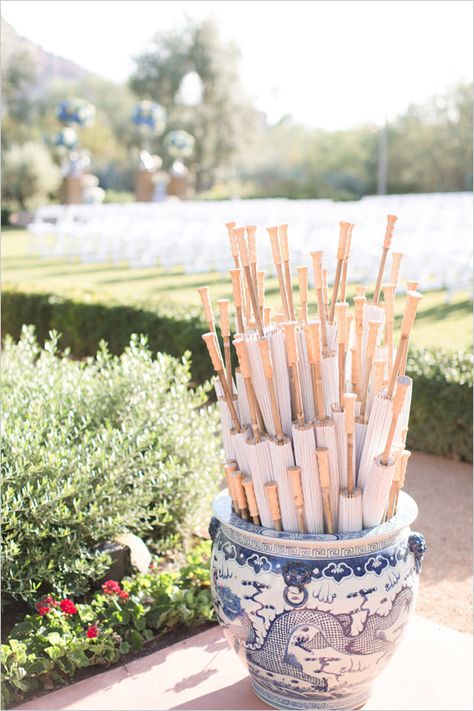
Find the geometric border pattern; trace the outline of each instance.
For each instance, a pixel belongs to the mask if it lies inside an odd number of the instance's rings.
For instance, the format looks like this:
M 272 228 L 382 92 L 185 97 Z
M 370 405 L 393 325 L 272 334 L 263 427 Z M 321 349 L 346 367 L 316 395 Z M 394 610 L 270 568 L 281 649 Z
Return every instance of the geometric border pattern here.
M 277 542 L 271 542 L 247 536 L 244 532 L 223 524 L 222 530 L 226 537 L 238 545 L 270 555 L 286 558 L 302 558 L 311 560 L 318 559 L 350 558 L 377 552 L 387 548 L 401 540 L 408 540 L 408 530 L 401 530 L 390 536 L 386 536 L 384 539 L 370 542 L 357 542 L 357 544 L 336 546 L 331 544 L 326 547 L 300 547 L 296 545 L 284 545 Z

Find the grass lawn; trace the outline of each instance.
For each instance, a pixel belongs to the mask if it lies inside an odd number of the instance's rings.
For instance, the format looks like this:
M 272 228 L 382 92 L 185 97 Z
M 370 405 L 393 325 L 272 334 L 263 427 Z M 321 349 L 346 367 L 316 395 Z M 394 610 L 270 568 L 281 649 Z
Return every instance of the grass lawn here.
M 208 283 L 212 299 L 231 297 L 230 277 L 217 273 L 201 274 L 186 274 L 178 268 L 166 271 L 160 268 L 131 269 L 126 265 L 114 265 L 102 263 L 84 264 L 59 258 L 45 259 L 28 254 L 28 233 L 24 230 L 5 229 L 2 235 L 2 279 L 4 286 L 13 286 L 30 290 L 52 291 L 85 290 L 107 294 L 128 303 L 160 299 L 196 305 L 200 303 L 196 288 Z M 421 346 L 433 345 L 449 348 L 470 348 L 472 344 L 472 295 L 467 289 L 455 293 L 447 304 L 445 291 L 430 292 L 426 294 L 419 309 L 412 341 L 414 345 Z M 277 307 L 280 303 L 276 279 L 268 278 L 266 285 L 267 304 Z M 396 314 L 401 315 L 404 307 L 403 295 L 396 301 Z M 354 293 L 350 287 L 348 293 L 349 299 Z M 229 254 L 229 269 L 232 261 Z

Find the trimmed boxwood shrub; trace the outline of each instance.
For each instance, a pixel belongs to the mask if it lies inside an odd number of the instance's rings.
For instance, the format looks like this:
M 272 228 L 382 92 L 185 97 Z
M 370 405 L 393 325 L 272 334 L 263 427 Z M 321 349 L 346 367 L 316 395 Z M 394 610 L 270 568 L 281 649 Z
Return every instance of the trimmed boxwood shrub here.
M 407 372 L 414 380 L 414 386 L 408 434 L 408 447 L 411 449 L 472 462 L 473 428 L 473 358 L 471 352 L 455 352 L 438 348 L 434 349 L 411 349 L 407 365 Z
M 81 595 L 102 577 L 110 564 L 110 557 L 94 546 L 127 531 L 152 540 L 161 550 L 207 522 L 211 497 L 217 490 L 222 452 L 217 430 L 216 406 L 206 406 L 209 385 L 191 389 L 188 355 L 180 362 L 163 353 L 153 357 L 144 337 L 134 337 L 121 356 L 111 356 L 103 343 L 95 357 L 81 361 L 73 360 L 68 352 L 58 355 L 58 337 L 53 333 L 42 350 L 37 344 L 32 327 L 24 328 L 18 345 L 7 337 L 3 353 L 2 384 L 3 435 L 2 478 L 2 566 L 4 602 L 9 597 L 31 601 L 44 591 L 65 595 Z
M 213 374 L 206 348 L 200 336 L 209 329 L 201 317 L 200 309 L 167 304 L 159 302 L 153 305 L 127 304 L 93 294 L 81 294 L 77 297 L 40 292 L 24 292 L 6 288 L 2 292 L 2 333 L 11 335 L 15 340 L 19 338 L 23 324 L 35 325 L 38 341 L 43 344 L 52 329 L 62 334 L 61 347 L 70 347 L 75 357 L 93 356 L 96 352 L 100 341 L 105 340 L 111 353 L 119 355 L 128 344 L 133 333 L 147 334 L 150 350 L 168 353 L 176 358 L 181 358 L 183 353 L 188 350 L 192 353 L 192 375 L 195 382 L 202 383 Z

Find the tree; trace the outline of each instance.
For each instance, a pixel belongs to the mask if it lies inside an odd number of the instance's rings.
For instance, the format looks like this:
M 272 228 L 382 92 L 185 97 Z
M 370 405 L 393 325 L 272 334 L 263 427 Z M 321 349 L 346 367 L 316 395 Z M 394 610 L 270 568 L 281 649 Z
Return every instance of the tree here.
M 48 199 L 49 195 L 59 187 L 60 179 L 60 170 L 53 162 L 46 148 L 40 144 L 28 142 L 22 145 L 13 145 L 4 153 L 2 171 L 2 197 L 16 202 L 23 209 L 35 207 Z
M 163 32 L 156 35 L 150 48 L 136 58 L 136 68 L 130 79 L 130 87 L 140 99 L 147 98 L 158 102 L 164 106 L 168 113 L 168 129 L 182 128 L 190 132 L 196 139 L 194 159 L 197 191 L 209 188 L 217 179 L 231 175 L 239 164 L 239 160 L 246 143 L 252 139 L 257 114 L 246 101 L 241 88 L 238 71 L 238 51 L 234 45 L 223 43 L 213 22 L 209 20 L 198 22 L 188 19 L 181 30 Z M 197 75 L 201 83 L 201 95 L 199 100 L 189 105 L 180 91 L 184 80 L 191 75 Z
M 459 84 L 444 95 L 434 96 L 427 104 L 409 106 L 406 112 L 389 125 L 389 136 L 388 183 L 390 193 L 463 191 L 472 189 L 473 112 L 472 103 L 472 84 Z

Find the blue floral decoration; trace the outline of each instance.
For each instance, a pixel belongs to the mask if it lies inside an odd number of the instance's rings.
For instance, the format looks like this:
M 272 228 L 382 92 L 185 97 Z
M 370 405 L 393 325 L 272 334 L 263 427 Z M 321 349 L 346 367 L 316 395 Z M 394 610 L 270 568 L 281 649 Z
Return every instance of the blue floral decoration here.
M 339 582 L 345 578 L 352 575 L 352 570 L 346 563 L 341 561 L 342 562 L 331 562 L 324 570 L 324 576 L 327 577 L 332 578 L 338 582 Z
M 375 573 L 377 575 L 381 575 L 384 570 L 389 564 L 386 557 L 378 555 L 379 556 L 372 557 L 366 562 L 365 567 L 366 571 Z
M 247 560 L 247 565 L 252 568 L 255 574 L 259 574 L 261 572 L 271 572 L 272 568 L 270 561 L 264 556 L 260 556 L 256 554 L 252 554 Z

